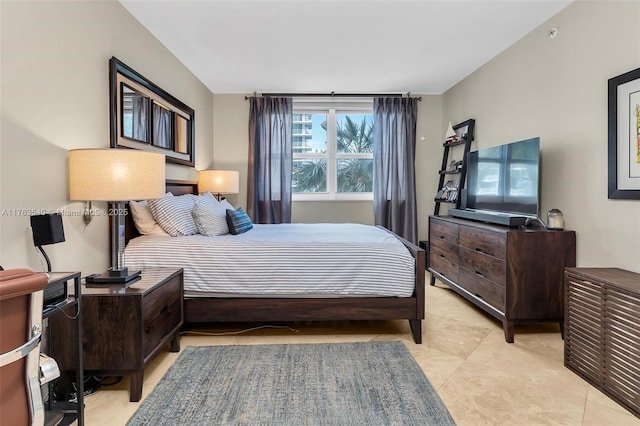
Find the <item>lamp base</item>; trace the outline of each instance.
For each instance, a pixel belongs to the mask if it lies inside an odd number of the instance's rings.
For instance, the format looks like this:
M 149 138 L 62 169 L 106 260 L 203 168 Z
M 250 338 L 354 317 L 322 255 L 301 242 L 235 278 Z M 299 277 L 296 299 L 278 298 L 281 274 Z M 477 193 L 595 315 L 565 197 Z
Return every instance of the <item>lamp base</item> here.
M 140 270 L 129 272 L 127 268 L 121 269 L 110 269 L 106 271 L 101 274 L 95 274 L 84 277 L 87 283 L 102 284 L 119 284 L 128 283 L 132 281 L 140 279 L 141 272 Z
M 109 277 L 120 278 L 125 278 L 129 276 L 128 269 L 127 267 L 118 268 L 114 267 L 108 269 L 106 273 L 108 273 Z

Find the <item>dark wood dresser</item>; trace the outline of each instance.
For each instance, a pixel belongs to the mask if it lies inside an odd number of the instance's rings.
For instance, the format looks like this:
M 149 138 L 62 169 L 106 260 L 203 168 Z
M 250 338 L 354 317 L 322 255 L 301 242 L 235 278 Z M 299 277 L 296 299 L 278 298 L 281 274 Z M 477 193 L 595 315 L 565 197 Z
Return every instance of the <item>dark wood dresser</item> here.
M 564 365 L 640 418 L 640 274 L 614 268 L 567 268 L 565 275 L 565 334 Z
M 455 291 L 488 313 L 502 321 L 506 341 L 512 343 L 514 322 L 556 321 L 563 325 L 563 273 L 566 266 L 576 266 L 576 237 L 574 231 L 549 231 L 544 228 L 521 229 L 444 216 L 429 216 L 429 271 Z
M 142 278 L 130 286 L 116 285 L 92 285 L 84 284 L 82 290 L 82 300 L 83 354 L 85 375 L 130 375 L 130 402 L 140 401 L 142 393 L 144 368 L 163 347 L 169 342 L 171 352 L 179 352 L 179 332 L 183 324 L 183 269 L 151 269 L 142 271 Z M 57 344 L 52 354 L 62 370 L 73 370 L 75 363 L 75 355 L 71 341 L 69 345 Z M 51 324 L 53 334 L 61 339 L 65 336 L 73 337 L 71 321 L 59 314 Z

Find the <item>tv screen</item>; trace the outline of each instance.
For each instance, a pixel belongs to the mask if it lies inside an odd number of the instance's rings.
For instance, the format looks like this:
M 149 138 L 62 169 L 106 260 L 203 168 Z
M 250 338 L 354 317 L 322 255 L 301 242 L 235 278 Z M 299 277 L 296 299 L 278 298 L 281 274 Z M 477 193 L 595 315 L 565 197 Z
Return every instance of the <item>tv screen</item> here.
M 540 156 L 539 151 L 539 137 L 529 139 L 467 153 L 467 209 L 503 212 L 535 217 L 538 215 L 539 177 Z

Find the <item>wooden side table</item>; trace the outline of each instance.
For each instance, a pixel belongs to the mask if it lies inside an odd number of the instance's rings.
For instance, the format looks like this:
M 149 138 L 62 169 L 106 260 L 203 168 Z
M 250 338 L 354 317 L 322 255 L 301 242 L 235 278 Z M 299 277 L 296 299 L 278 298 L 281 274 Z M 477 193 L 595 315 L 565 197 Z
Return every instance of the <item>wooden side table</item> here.
M 130 286 L 83 284 L 82 298 L 84 347 L 83 353 L 85 374 L 94 375 L 130 375 L 130 402 L 140 401 L 142 393 L 144 368 L 168 342 L 172 352 L 179 352 L 179 332 L 184 322 L 183 309 L 183 269 L 160 268 L 156 269 L 143 270 L 141 279 Z M 74 354 L 67 348 L 54 356 L 63 370 L 71 369 L 74 364 Z M 55 323 L 55 332 L 61 335 L 69 335 L 66 323 Z

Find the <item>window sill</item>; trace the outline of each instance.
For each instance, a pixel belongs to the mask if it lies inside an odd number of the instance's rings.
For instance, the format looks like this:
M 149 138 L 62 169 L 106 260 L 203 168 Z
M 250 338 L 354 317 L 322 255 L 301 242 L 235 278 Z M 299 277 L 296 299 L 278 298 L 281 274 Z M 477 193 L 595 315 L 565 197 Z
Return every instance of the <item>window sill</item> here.
M 373 193 L 357 194 L 331 194 L 324 193 L 320 194 L 292 194 L 292 202 L 325 201 L 373 201 Z

